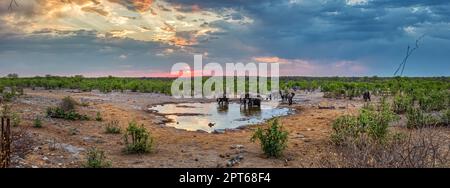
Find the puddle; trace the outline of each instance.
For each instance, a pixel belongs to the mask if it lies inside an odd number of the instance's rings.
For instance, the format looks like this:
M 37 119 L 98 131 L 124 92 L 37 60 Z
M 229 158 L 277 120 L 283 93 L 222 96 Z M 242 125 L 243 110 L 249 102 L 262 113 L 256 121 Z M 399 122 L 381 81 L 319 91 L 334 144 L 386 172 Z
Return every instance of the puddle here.
M 156 111 L 172 121 L 166 123 L 166 125 L 181 129 L 192 131 L 202 130 L 210 133 L 215 130 L 234 129 L 243 126 L 260 123 L 274 117 L 284 116 L 292 113 L 292 110 L 288 108 L 278 108 L 275 102 L 263 102 L 260 108 L 258 107 L 245 108 L 237 103 L 231 103 L 227 105 L 221 106 L 216 103 L 184 103 L 160 105 L 149 108 L 149 110 Z

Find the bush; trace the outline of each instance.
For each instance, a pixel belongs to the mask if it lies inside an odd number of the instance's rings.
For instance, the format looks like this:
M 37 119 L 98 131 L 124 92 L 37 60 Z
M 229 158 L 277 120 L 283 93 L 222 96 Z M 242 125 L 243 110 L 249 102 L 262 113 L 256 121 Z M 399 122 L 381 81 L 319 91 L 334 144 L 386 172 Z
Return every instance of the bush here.
M 119 126 L 119 122 L 117 121 L 112 121 L 106 125 L 105 132 L 109 134 L 120 134 L 121 130 L 121 128 Z
M 42 122 L 40 118 L 41 117 L 36 117 L 33 122 L 33 127 L 38 128 L 42 128 Z
M 77 104 L 77 102 L 69 96 L 65 97 L 65 99 L 64 97 L 58 107 L 51 107 L 47 108 L 46 113 L 48 117 L 55 118 L 59 118 L 69 120 L 89 120 L 89 117 L 85 115 L 80 114 L 75 111 L 75 107 Z
M 387 100 L 382 100 L 381 104 L 379 106 L 377 111 L 375 112 L 371 112 L 367 114 L 371 120 L 371 121 L 367 122 L 367 130 L 368 136 L 377 141 L 384 141 L 388 133 L 388 131 L 389 123 L 398 119 L 398 117 L 391 109 L 391 108 L 390 104 L 385 101 Z M 363 114 L 365 113 L 360 113 Z
M 251 138 L 252 141 L 259 140 L 263 151 L 268 157 L 279 157 L 287 146 L 287 144 L 288 132 L 283 130 L 281 125 L 279 124 L 278 119 L 275 119 L 270 122 L 270 126 L 266 129 L 258 128 Z
M 401 114 L 405 113 L 410 106 L 413 106 L 413 101 L 411 97 L 406 95 L 396 95 L 394 99 L 394 105 L 393 103 L 394 109 L 394 110 L 397 114 Z
M 318 163 L 323 167 L 342 168 L 415 168 L 448 167 L 450 161 L 448 148 L 450 141 L 445 131 L 433 128 L 410 130 L 405 133 L 391 133 L 383 143 L 376 143 L 364 136 L 360 137 L 355 141 L 348 142 L 338 147 L 334 147 L 335 155 L 328 155 L 319 159 Z
M 334 121 L 332 127 L 333 131 L 330 137 L 332 142 L 338 145 L 340 145 L 346 141 L 346 139 L 359 137 L 359 135 L 362 131 L 361 127 L 359 126 L 358 119 L 354 116 L 346 115 L 338 118 Z
M 87 161 L 84 167 L 89 168 L 107 168 L 111 167 L 111 162 L 109 161 L 107 161 L 104 151 L 99 150 L 95 148 L 92 148 L 87 151 Z
M 438 120 L 432 116 L 427 114 L 422 110 L 417 108 L 413 108 L 413 107 L 409 109 L 406 115 L 407 119 L 407 128 L 417 128 L 429 126 L 434 126 L 438 124 Z
M 129 125 L 124 136 L 125 144 L 126 146 L 125 151 L 128 153 L 138 153 L 138 154 L 151 152 L 153 143 L 153 139 L 150 134 L 145 128 L 143 125 L 139 126 L 138 126 L 136 122 L 132 121 L 134 122 L 129 123 Z
M 445 126 L 449 126 L 450 124 L 449 125 L 450 121 L 450 109 L 448 109 L 444 111 L 441 116 L 441 124 Z
M 98 121 L 103 121 L 102 116 L 101 118 L 101 113 L 99 112 L 97 112 L 95 120 Z
M 68 96 L 64 97 L 59 105 L 59 108 L 64 111 L 66 112 L 70 111 L 74 111 L 77 104 L 77 103 L 72 97 Z
M 80 114 L 72 110 L 73 111 L 64 111 L 62 108 L 58 107 L 53 108 L 49 107 L 46 112 L 47 116 L 51 118 L 57 118 L 69 120 L 89 120 L 89 117 L 85 115 Z
M 14 90 L 13 90 L 10 92 L 3 91 L 2 96 L 4 101 L 6 102 L 10 102 L 14 100 L 16 96 L 16 94 Z
M 420 109 L 426 112 L 443 110 L 444 109 L 448 108 L 449 101 L 450 95 L 448 91 L 430 91 L 425 94 L 423 94 L 419 97 L 419 101 Z
M 384 101 L 386 100 L 382 100 L 381 104 L 376 108 L 370 105 L 368 106 L 364 106 L 360 111 L 358 116 L 352 116 L 348 115 L 342 116 L 336 119 L 333 124 L 333 131 L 330 137 L 332 142 L 337 145 L 341 145 L 346 142 L 356 140 L 362 136 L 367 136 L 375 142 L 384 142 L 388 135 L 388 131 L 389 123 L 397 119 L 397 117 L 390 108 L 390 104 Z

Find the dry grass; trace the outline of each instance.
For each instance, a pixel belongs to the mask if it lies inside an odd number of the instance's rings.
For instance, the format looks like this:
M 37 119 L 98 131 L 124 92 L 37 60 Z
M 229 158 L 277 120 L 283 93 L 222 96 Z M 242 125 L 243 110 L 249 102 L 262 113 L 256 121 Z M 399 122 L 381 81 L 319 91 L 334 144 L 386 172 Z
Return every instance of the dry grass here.
M 450 139 L 444 128 L 429 127 L 420 129 L 403 131 L 392 136 L 390 140 L 384 143 L 375 143 L 366 137 L 362 137 L 356 141 L 352 141 L 334 148 L 335 155 L 328 155 L 322 158 L 319 163 L 321 167 L 335 167 L 358 168 L 423 168 L 446 167 L 450 167 L 450 157 L 449 153 L 450 147 Z

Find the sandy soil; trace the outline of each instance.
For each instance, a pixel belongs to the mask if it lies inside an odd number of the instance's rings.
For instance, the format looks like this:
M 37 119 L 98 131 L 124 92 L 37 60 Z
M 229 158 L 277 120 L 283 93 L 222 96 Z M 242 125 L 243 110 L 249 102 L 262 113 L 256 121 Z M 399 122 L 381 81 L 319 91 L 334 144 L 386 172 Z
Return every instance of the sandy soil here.
M 204 100 L 184 99 L 174 99 L 169 96 L 158 94 L 124 93 L 114 93 L 104 94 L 97 92 L 79 92 L 67 90 L 25 90 L 25 95 L 13 102 L 13 109 L 19 113 L 22 119 L 21 125 L 13 129 L 17 136 L 13 161 L 13 167 L 81 167 L 85 161 L 86 150 L 91 147 L 95 147 L 104 150 L 113 167 L 227 167 L 230 159 L 239 158 L 240 162 L 232 167 L 314 167 L 318 165 L 313 162 L 319 160 L 320 156 L 329 154 L 329 135 L 331 131 L 331 123 L 336 117 L 345 113 L 352 113 L 364 103 L 360 100 L 346 101 L 341 100 L 323 99 L 321 93 L 298 93 L 297 98 L 303 99 L 292 106 L 297 113 L 280 118 L 282 124 L 289 133 L 288 147 L 283 157 L 276 159 L 269 159 L 264 156 L 258 144 L 250 142 L 250 138 L 256 127 L 265 125 L 255 125 L 219 134 L 212 134 L 201 132 L 191 132 L 168 127 L 161 124 L 165 118 L 145 110 L 149 106 L 163 103 L 194 102 L 205 102 Z M 124 144 L 122 135 L 105 134 L 105 124 L 113 120 L 118 120 L 123 130 L 132 119 L 145 126 L 150 131 L 156 142 L 155 149 L 152 153 L 141 155 L 131 155 L 123 153 Z M 73 121 L 45 118 L 45 111 L 47 107 L 56 105 L 64 96 L 70 96 L 81 102 L 90 105 L 77 107 L 78 112 L 94 117 L 97 112 L 102 113 L 103 121 Z M 43 128 L 33 128 L 33 121 L 36 116 L 43 117 Z M 334 105 L 336 109 L 319 109 L 319 106 L 329 106 Z

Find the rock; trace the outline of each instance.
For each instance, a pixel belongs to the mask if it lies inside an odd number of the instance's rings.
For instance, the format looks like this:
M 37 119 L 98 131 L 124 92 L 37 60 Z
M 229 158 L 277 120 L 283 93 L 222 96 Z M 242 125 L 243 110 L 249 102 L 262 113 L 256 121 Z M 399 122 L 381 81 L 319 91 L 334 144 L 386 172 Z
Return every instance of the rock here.
M 297 133 L 297 135 L 293 137 L 296 138 L 305 138 L 305 136 L 303 134 Z
M 308 131 L 314 131 L 314 129 L 310 128 L 305 129 Z
M 79 148 L 75 146 L 69 144 L 61 143 L 63 144 L 59 144 L 61 148 L 65 150 L 75 156 L 78 156 L 81 151 L 85 151 L 85 149 L 83 148 Z
M 223 129 L 216 129 L 211 133 L 216 134 L 221 134 L 225 133 L 225 130 Z
M 238 155 L 233 157 L 227 161 L 227 167 L 231 167 L 235 165 L 241 163 L 239 162 L 245 158 L 241 155 Z
M 45 161 L 49 160 L 49 158 L 44 156 L 42 159 Z
M 32 165 L 32 168 L 40 168 L 38 166 Z
M 244 147 L 245 146 L 241 145 L 237 144 L 239 145 L 234 145 L 229 148 L 233 149 L 243 149 Z
M 42 147 L 38 146 L 36 147 L 35 148 L 34 146 L 33 151 L 37 151 L 42 149 Z

